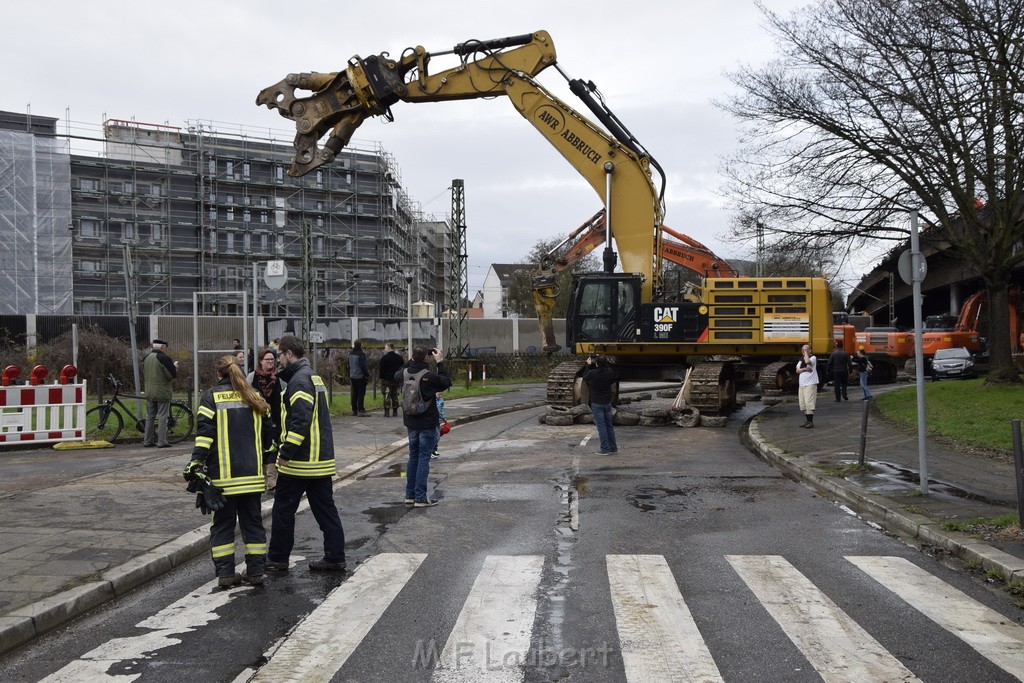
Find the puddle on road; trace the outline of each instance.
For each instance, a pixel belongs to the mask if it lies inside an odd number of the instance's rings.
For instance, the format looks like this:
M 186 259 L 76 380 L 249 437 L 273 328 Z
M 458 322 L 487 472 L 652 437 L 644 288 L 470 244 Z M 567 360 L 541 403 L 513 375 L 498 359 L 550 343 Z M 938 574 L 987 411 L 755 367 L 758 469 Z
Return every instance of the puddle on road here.
M 688 502 L 686 497 L 692 494 L 696 489 L 692 487 L 675 489 L 663 487 L 640 487 L 634 491 L 630 499 L 631 505 L 645 512 L 651 512 L 657 514 L 684 511 L 688 509 Z
M 920 485 L 920 478 L 917 472 L 886 462 L 873 460 L 869 462 L 874 471 L 849 475 L 845 479 L 875 493 L 895 493 L 908 492 L 918 489 Z M 999 501 L 988 501 L 983 497 L 969 492 L 952 485 L 930 479 L 928 485 L 930 493 L 940 497 L 946 497 L 994 503 Z M 853 464 L 854 460 L 849 462 L 844 464 Z
M 389 465 L 384 472 L 374 476 L 383 477 L 404 477 L 405 475 L 404 471 L 405 463 L 394 463 L 396 464 Z
M 395 524 L 402 519 L 403 516 L 413 509 L 412 506 L 407 506 L 403 502 L 394 504 L 371 508 L 363 510 L 361 514 L 366 515 L 369 520 L 376 525 L 377 531 L 382 534 L 387 531 L 389 526 Z

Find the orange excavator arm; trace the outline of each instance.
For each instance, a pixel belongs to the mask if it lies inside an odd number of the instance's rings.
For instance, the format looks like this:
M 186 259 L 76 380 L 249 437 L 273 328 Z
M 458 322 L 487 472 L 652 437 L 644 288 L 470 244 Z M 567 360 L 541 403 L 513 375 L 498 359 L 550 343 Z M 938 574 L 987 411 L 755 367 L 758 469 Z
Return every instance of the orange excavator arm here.
M 560 349 L 554 338 L 552 310 L 559 291 L 556 280 L 558 274 L 579 262 L 606 240 L 605 213 L 602 209 L 576 229 L 544 256 L 532 274 L 533 295 L 542 337 L 544 352 L 552 353 Z M 660 258 L 684 267 L 704 277 L 739 277 L 736 270 L 699 241 L 662 225 Z

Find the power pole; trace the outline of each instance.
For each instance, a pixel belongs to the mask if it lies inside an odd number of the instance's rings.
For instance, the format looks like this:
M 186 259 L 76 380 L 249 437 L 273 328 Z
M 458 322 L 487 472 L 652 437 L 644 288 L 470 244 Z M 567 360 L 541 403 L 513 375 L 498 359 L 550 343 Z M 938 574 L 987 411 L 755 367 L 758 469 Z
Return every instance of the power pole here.
M 302 309 L 301 313 L 303 330 L 302 338 L 308 343 L 310 339 L 310 334 L 315 327 L 316 315 L 314 300 L 315 287 L 312 260 L 312 238 L 311 221 L 306 219 L 301 222 L 301 272 L 302 294 Z
M 465 358 L 469 356 L 470 343 L 468 317 L 463 307 L 463 303 L 469 301 L 468 270 L 468 256 L 467 252 L 464 183 L 463 179 L 454 179 L 452 183 L 451 236 L 451 256 L 447 261 L 452 264 L 452 275 L 449 281 L 449 287 L 447 307 L 450 313 L 447 322 L 447 331 L 445 338 L 449 351 L 448 355 L 454 358 Z

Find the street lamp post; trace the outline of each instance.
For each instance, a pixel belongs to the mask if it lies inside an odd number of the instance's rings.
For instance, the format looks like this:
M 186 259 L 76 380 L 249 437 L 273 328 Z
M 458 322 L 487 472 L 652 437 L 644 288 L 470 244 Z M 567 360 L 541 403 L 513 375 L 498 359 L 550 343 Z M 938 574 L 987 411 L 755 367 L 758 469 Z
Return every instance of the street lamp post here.
M 405 280 L 407 284 L 407 347 L 410 359 L 411 358 L 412 348 L 412 293 L 411 284 L 413 280 L 413 275 L 411 271 L 405 274 Z

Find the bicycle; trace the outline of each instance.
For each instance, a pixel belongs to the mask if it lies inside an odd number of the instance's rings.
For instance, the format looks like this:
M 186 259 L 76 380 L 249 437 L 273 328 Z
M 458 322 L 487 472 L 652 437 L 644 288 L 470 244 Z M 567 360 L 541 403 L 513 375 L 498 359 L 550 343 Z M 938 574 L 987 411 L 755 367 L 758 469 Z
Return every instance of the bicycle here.
M 100 399 L 100 403 L 86 412 L 86 440 L 103 440 L 117 444 L 125 422 L 124 413 L 129 416 L 128 422 L 141 434 L 145 434 L 145 419 L 136 419 L 135 412 L 120 399 L 120 388 L 124 385 L 111 374 L 107 378 L 113 389 L 113 395 L 107 400 Z M 189 438 L 195 431 L 195 419 L 191 410 L 184 402 L 171 401 L 167 435 L 168 443 L 177 444 Z M 133 397 L 128 398 L 145 400 L 145 397 Z

